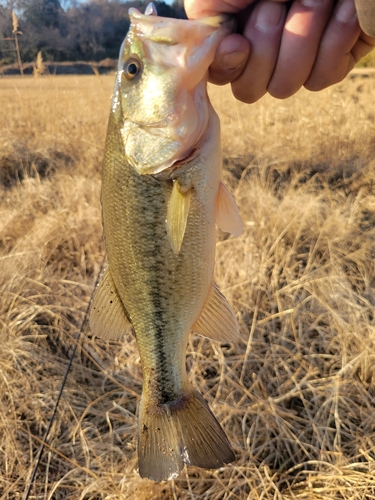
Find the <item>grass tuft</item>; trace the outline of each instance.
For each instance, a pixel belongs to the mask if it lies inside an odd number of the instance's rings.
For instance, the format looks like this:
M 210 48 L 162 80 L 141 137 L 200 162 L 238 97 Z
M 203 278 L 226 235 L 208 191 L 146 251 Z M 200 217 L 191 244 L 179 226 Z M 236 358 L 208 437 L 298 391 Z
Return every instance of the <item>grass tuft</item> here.
M 242 340 L 237 345 L 220 344 L 192 335 L 186 358 L 193 384 L 201 391 L 224 427 L 236 453 L 236 462 L 215 472 L 190 468 L 173 481 L 159 484 L 140 479 L 136 471 L 135 439 L 142 375 L 135 339 L 129 335 L 123 342 L 105 342 L 84 336 L 78 349 L 30 498 L 61 500 L 128 500 L 317 499 L 357 500 L 375 497 L 375 391 L 375 340 L 374 307 L 375 207 L 374 184 L 375 134 L 373 100 L 374 76 L 359 75 L 316 95 L 302 91 L 283 103 L 267 97 L 250 107 L 236 102 L 226 88 L 210 88 L 213 102 L 221 117 L 225 162 L 224 179 L 236 196 L 246 229 L 237 240 L 218 231 L 216 280 L 238 314 Z M 65 369 L 104 254 L 100 217 L 100 169 L 113 77 L 89 77 L 0 79 L 2 144 L 0 151 L 0 322 L 2 341 L 0 356 L 0 498 L 15 500 L 24 496 L 36 456 L 55 403 Z

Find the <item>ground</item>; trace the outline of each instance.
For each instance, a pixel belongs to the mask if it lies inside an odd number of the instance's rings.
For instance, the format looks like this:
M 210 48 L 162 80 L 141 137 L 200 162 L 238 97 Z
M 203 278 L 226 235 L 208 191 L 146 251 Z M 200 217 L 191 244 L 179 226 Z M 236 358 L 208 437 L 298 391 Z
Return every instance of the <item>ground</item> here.
M 120 342 L 94 341 L 84 329 L 31 491 L 29 499 L 113 500 L 330 499 L 358 500 L 375 498 L 375 345 L 374 312 L 375 199 L 374 190 L 375 140 L 374 73 L 363 71 L 347 78 L 343 83 L 314 95 L 303 90 L 284 102 L 267 97 L 251 106 L 234 101 L 229 88 L 209 88 L 213 103 L 220 116 L 223 131 L 224 179 L 237 198 L 245 229 L 238 239 L 218 231 L 216 280 L 236 312 L 242 336 L 236 345 L 220 344 L 192 335 L 187 354 L 190 381 L 200 390 L 227 433 L 236 453 L 236 462 L 215 472 L 188 467 L 176 480 L 160 484 L 138 478 L 135 439 L 142 375 L 135 339 L 130 335 Z M 31 475 L 104 255 L 100 216 L 100 169 L 114 76 L 52 76 L 0 79 L 0 214 L 0 317 L 2 348 L 0 352 L 0 497 L 9 500 L 24 498 Z

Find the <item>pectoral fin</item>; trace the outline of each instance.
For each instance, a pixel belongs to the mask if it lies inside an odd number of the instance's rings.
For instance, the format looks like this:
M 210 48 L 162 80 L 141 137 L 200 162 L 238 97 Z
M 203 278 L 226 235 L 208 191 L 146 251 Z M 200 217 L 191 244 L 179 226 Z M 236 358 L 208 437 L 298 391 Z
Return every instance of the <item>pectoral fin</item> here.
M 239 329 L 236 317 L 231 307 L 224 296 L 220 291 L 217 285 L 214 282 L 212 287 L 200 316 L 194 325 L 192 329 L 194 332 L 211 339 L 222 342 L 236 342 L 239 338 Z
M 105 339 L 119 339 L 123 333 L 130 330 L 132 326 L 130 321 L 127 317 L 125 309 L 118 294 L 109 271 L 109 267 L 107 267 L 95 292 L 94 297 L 90 311 L 90 328 L 92 333 L 96 336 Z
M 223 182 L 220 182 L 219 191 L 217 201 L 217 205 L 216 222 L 218 226 L 222 231 L 231 233 L 232 235 L 237 237 L 242 233 L 243 227 L 242 221 L 239 212 L 238 207 L 235 201 L 233 196 Z
M 181 248 L 186 228 L 190 205 L 191 191 L 190 189 L 183 193 L 177 180 L 173 181 L 173 187 L 167 211 L 167 228 L 168 236 L 173 250 L 177 255 Z

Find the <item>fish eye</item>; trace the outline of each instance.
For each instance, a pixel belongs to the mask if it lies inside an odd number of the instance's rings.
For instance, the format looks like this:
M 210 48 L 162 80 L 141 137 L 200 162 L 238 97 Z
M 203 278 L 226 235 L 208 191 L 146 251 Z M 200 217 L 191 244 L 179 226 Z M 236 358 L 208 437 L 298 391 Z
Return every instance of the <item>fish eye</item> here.
M 131 58 L 130 58 L 124 63 L 123 68 L 123 72 L 125 77 L 129 80 L 133 80 L 141 71 L 142 67 L 141 62 L 137 59 L 133 57 Z

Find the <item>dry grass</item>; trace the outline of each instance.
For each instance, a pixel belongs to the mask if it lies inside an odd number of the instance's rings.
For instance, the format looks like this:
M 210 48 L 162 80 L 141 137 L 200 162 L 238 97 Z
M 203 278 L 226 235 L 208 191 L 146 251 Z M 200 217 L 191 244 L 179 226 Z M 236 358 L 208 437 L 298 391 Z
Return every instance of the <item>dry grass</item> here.
M 375 66 L 375 50 L 373 49 L 372 51 L 363 58 L 357 63 L 357 66 L 360 67 L 374 68 Z
M 217 281 L 237 311 L 243 339 L 236 345 L 221 345 L 193 336 L 188 353 L 190 376 L 222 423 L 236 451 L 237 462 L 216 472 L 190 468 L 177 480 L 159 485 L 139 478 L 135 469 L 136 411 L 141 389 L 141 370 L 134 338 L 127 338 L 124 343 L 94 343 L 85 335 L 79 348 L 52 429 L 50 443 L 43 456 L 30 499 L 115 500 L 328 499 L 358 500 L 375 498 L 375 361 L 374 296 L 375 212 L 374 178 L 375 138 L 374 77 L 357 77 L 317 95 L 303 92 L 283 103 L 267 98 L 251 107 L 234 102 L 227 89 L 212 89 L 212 97 L 222 119 L 226 179 L 237 196 L 245 225 L 244 235 L 237 239 L 220 234 L 217 249 Z M 2 348 L 0 352 L 0 500 L 22 499 L 64 374 L 78 328 L 82 320 L 103 255 L 99 202 L 101 157 L 113 77 L 44 77 L 36 79 L 0 79 L 1 128 L 0 147 L 0 317 Z

